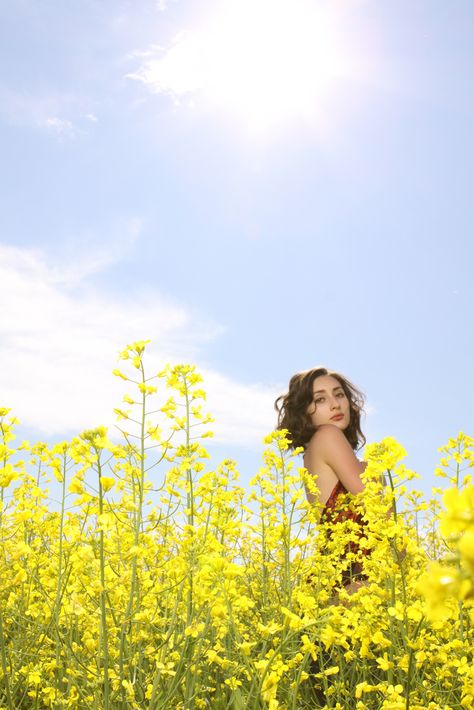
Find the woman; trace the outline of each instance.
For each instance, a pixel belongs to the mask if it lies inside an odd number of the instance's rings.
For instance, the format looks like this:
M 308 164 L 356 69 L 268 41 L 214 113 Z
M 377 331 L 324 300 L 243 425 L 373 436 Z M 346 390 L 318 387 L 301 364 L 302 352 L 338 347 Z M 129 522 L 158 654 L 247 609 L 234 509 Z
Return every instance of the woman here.
M 349 508 L 336 510 L 342 496 L 349 492 L 354 495 L 364 490 L 364 485 L 360 477 L 367 464 L 358 460 L 354 452 L 367 442 L 360 429 L 360 416 L 363 409 L 364 397 L 349 380 L 337 373 L 322 367 L 295 374 L 290 380 L 288 393 L 278 398 L 275 403 L 278 414 L 278 429 L 287 429 L 292 442 L 291 448 L 304 447 L 304 465 L 310 474 L 316 477 L 320 502 L 323 506 L 321 521 L 338 522 L 349 519 L 357 522 L 362 536 L 364 524 L 362 516 Z M 367 582 L 368 577 L 363 571 L 361 562 L 353 561 L 342 571 L 342 583 L 350 595 Z M 356 553 L 359 548 L 357 543 L 351 542 L 346 545 L 343 557 L 350 551 Z M 317 497 L 306 488 L 306 494 L 310 503 L 314 503 Z

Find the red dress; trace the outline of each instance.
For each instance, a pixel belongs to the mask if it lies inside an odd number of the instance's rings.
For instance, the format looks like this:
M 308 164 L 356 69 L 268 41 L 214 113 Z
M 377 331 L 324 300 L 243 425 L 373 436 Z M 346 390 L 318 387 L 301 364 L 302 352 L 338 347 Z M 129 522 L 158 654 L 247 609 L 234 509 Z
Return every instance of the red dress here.
M 341 482 L 342 481 L 338 481 L 331 493 L 323 509 L 320 522 L 337 523 L 347 520 L 352 520 L 358 524 L 357 534 L 360 538 L 365 535 L 366 522 L 362 519 L 362 514 L 357 512 L 349 507 L 342 508 L 339 498 L 348 492 Z M 342 584 L 345 586 L 354 581 L 368 580 L 368 576 L 363 572 L 363 563 L 352 559 L 348 564 L 346 563 L 342 572 Z M 344 561 L 349 552 L 356 554 L 360 550 L 363 555 L 367 556 L 370 551 L 363 547 L 360 547 L 357 542 L 349 541 L 345 546 L 341 559 Z M 332 538 L 332 532 L 329 530 L 329 537 Z

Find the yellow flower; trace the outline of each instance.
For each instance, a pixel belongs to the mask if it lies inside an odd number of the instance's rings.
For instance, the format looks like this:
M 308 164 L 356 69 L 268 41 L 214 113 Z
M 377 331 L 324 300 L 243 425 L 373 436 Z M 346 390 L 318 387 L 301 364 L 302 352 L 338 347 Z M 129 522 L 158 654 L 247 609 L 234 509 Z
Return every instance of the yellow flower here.
M 100 476 L 100 483 L 104 492 L 108 492 L 113 487 L 115 483 L 115 479 L 111 477 Z
M 299 630 L 306 626 L 306 621 L 286 608 L 281 606 L 281 611 L 283 615 L 284 619 L 284 625 L 290 628 L 295 630 Z
M 128 380 L 129 378 L 123 373 L 118 369 L 114 369 L 112 372 L 113 375 L 121 378 L 124 380 Z
M 389 607 L 387 611 L 390 616 L 394 617 L 399 620 L 403 620 L 404 616 L 403 615 L 403 606 L 401 602 L 397 601 L 394 608 L 393 606 Z
M 238 645 L 243 654 L 248 657 L 251 653 L 252 648 L 256 645 L 256 642 L 245 641 L 238 644 Z
M 35 685 L 39 685 L 41 682 L 41 673 L 39 669 L 34 669 L 28 673 L 27 679 L 29 684 L 30 683 Z
M 325 645 L 327 651 L 338 639 L 339 635 L 336 629 L 331 626 L 327 625 L 322 631 L 320 636 L 321 640 Z
M 443 502 L 446 508 L 446 512 L 441 516 L 440 529 L 441 533 L 446 536 L 457 535 L 466 530 L 469 526 L 474 524 L 474 486 L 471 485 L 462 490 L 455 488 L 451 488 L 445 491 L 443 497 Z
M 112 513 L 102 513 L 97 516 L 98 529 L 107 532 L 111 528 L 113 524 L 115 519 Z
M 412 605 L 406 608 L 407 616 L 408 618 L 416 622 L 420 621 L 423 615 L 421 611 L 417 606 Z
M 307 634 L 302 634 L 301 639 L 302 644 L 300 649 L 305 653 L 309 653 L 314 661 L 317 657 L 316 647 L 315 643 L 311 642 Z
M 143 393 L 148 395 L 156 393 L 157 389 L 157 387 L 151 385 L 147 385 L 144 383 L 139 383 L 138 385 L 138 389 Z
M 394 666 L 393 662 L 389 661 L 387 655 L 387 653 L 384 653 L 382 657 L 380 657 L 376 658 L 376 661 L 382 670 L 387 671 L 392 668 L 394 667 Z
M 381 631 L 376 631 L 372 638 L 372 642 L 374 645 L 382 647 L 382 648 L 391 646 L 392 644 L 390 640 L 385 637 Z
M 459 541 L 458 548 L 461 555 L 464 563 L 467 568 L 474 577 L 474 524 L 472 529 L 466 530 Z
M 2 468 L 0 468 L 0 487 L 5 488 L 9 486 L 11 482 L 17 478 L 17 474 L 11 464 L 7 464 Z
M 27 580 L 28 576 L 25 570 L 21 568 L 17 573 L 13 579 L 11 580 L 11 584 L 12 586 L 16 586 L 16 585 L 24 582 Z
M 270 622 L 269 624 L 265 625 L 258 622 L 257 627 L 259 632 L 265 636 L 269 636 L 274 634 L 281 629 L 281 625 L 275 622 Z
M 122 679 L 122 686 L 125 690 L 128 698 L 130 699 L 134 699 L 134 691 L 133 684 L 129 681 L 124 679 L 123 681 Z
M 356 685 L 356 689 L 355 694 L 356 699 L 360 699 L 363 693 L 368 693 L 378 690 L 378 686 L 369 684 L 365 680 Z
M 84 493 L 84 485 L 82 480 L 77 476 L 75 476 L 71 481 L 71 482 L 68 487 L 69 492 L 81 495 Z

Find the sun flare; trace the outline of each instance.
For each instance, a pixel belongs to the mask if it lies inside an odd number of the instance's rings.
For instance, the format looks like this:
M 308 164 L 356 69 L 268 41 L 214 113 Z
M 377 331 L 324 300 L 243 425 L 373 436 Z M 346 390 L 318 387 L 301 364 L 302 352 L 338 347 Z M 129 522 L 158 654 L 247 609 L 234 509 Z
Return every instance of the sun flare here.
M 341 53 L 336 46 L 336 40 L 329 13 L 314 4 L 301 2 L 290 5 L 286 2 L 264 0 L 233 2 L 225 12 L 221 12 L 210 27 L 207 37 L 210 54 L 207 74 L 208 80 L 207 90 L 213 98 L 241 116 L 245 121 L 260 127 L 287 119 L 291 115 L 311 112 L 314 103 L 327 89 L 334 74 L 340 70 Z
M 332 90 L 338 79 L 349 76 L 354 70 L 354 59 L 345 40 L 340 14 L 334 3 L 305 0 L 294 0 L 291 4 L 282 0 L 226 0 L 205 19 L 195 23 L 193 28 L 179 34 L 167 50 L 161 49 L 158 57 L 149 58 L 134 77 L 143 80 L 156 92 L 171 94 L 176 102 L 193 106 L 202 105 L 202 99 L 217 110 L 223 110 L 240 120 L 250 129 L 264 131 L 298 117 L 308 118 L 320 112 L 326 95 Z

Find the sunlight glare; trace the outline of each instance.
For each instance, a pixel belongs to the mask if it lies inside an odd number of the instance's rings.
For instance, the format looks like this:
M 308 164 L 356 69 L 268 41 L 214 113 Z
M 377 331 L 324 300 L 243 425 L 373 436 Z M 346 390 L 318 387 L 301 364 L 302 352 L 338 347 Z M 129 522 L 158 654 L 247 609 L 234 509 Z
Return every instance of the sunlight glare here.
M 329 4 L 296 0 L 290 3 L 279 0 L 236 0 L 229 3 L 213 20 L 208 27 L 205 39 L 207 65 L 204 89 L 210 98 L 241 118 L 251 128 L 264 130 L 277 123 L 282 123 L 293 117 L 310 114 L 318 110 L 318 104 L 330 88 L 335 77 L 344 73 L 344 56 L 338 40 L 335 24 L 336 17 Z
M 176 104 L 226 114 L 229 119 L 239 121 L 248 131 L 268 136 L 276 129 L 291 122 L 305 121 L 313 125 L 328 121 L 331 96 L 338 88 L 338 82 L 360 73 L 359 61 L 344 30 L 349 23 L 348 5 L 330 0 L 239 0 L 222 0 L 213 5 L 209 15 L 196 18 L 189 29 L 181 31 L 167 49 L 156 47 L 150 52 L 142 54 L 144 60 L 138 72 L 127 76 L 146 83 L 153 91 L 171 96 Z

